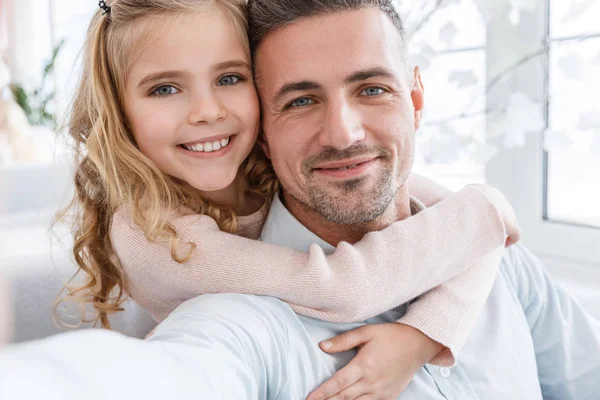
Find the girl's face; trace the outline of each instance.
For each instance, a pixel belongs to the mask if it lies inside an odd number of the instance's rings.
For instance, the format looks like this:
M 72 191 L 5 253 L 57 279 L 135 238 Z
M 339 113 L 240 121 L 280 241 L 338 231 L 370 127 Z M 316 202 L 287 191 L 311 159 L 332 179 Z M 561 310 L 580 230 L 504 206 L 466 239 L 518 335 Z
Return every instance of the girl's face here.
M 252 78 L 251 65 L 246 46 L 242 41 L 229 19 L 217 8 L 208 8 L 204 11 L 180 18 L 165 18 L 164 27 L 148 44 L 130 70 L 126 80 L 125 95 L 125 111 L 134 137 L 142 153 L 156 164 L 163 173 L 187 182 L 200 191 L 216 191 L 228 187 L 234 180 L 241 164 L 249 154 L 256 140 L 259 126 L 259 104 Z

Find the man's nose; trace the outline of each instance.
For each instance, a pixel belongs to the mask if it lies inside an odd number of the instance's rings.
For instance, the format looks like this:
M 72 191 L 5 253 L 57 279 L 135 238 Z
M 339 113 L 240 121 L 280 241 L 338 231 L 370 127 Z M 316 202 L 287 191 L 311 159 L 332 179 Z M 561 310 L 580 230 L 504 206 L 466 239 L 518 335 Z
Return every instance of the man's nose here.
M 365 139 L 365 134 L 359 112 L 351 107 L 347 102 L 341 102 L 336 104 L 330 104 L 327 111 L 326 122 L 320 136 L 320 145 L 324 147 L 331 147 L 339 150 L 343 150 L 350 147 L 356 143 Z
M 192 125 L 203 124 L 213 124 L 220 121 L 225 120 L 227 116 L 227 112 L 225 108 L 214 90 L 206 90 L 201 94 L 197 95 L 192 98 L 188 116 L 188 123 Z

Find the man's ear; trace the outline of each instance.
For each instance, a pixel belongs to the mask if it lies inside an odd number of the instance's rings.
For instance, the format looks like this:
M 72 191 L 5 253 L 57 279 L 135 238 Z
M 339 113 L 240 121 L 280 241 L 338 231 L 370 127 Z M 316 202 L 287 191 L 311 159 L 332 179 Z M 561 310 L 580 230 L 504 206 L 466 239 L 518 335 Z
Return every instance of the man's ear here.
M 263 150 L 263 151 L 268 159 L 271 159 L 269 146 L 265 136 L 263 132 L 261 131 L 257 139 L 257 144 L 260 145 Z
M 413 85 L 411 89 L 411 96 L 414 108 L 414 117 L 415 131 L 417 131 L 421 124 L 422 117 L 424 106 L 424 88 L 421 77 L 421 72 L 418 66 L 414 70 L 414 74 Z

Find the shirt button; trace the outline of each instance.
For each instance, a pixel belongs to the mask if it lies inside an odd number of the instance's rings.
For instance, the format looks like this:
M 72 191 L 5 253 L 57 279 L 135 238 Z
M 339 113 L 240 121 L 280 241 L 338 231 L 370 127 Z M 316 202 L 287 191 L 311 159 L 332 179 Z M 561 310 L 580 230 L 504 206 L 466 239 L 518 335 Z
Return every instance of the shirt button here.
M 443 378 L 449 378 L 451 374 L 451 370 L 449 368 L 443 367 L 441 368 L 440 369 L 440 373 Z

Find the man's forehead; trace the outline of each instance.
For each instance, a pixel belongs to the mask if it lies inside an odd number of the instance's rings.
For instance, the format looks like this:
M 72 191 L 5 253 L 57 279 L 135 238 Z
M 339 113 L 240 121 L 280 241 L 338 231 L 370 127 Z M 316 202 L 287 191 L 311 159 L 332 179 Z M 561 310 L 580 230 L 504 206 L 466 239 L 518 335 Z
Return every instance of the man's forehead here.
M 256 70 L 259 86 L 275 84 L 290 80 L 324 80 L 334 73 L 340 80 L 357 71 L 380 67 L 394 72 L 403 70 L 402 39 L 388 16 L 376 7 L 357 10 L 338 12 L 304 19 L 276 29 L 266 35 L 257 50 Z

